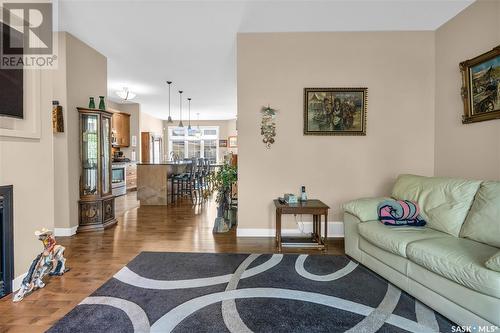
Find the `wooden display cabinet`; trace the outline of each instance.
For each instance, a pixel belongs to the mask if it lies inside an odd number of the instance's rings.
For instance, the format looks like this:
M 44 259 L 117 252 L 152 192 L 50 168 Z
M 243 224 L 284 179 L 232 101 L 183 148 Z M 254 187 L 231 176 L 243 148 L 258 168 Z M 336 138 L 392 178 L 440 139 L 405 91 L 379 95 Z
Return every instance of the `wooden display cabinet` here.
M 111 150 L 111 121 L 112 113 L 105 111 L 95 109 L 77 108 L 80 116 L 80 153 L 81 159 L 80 182 L 79 221 L 78 232 L 100 230 L 113 225 L 116 223 L 115 213 L 114 196 L 112 193 L 112 186 L 111 166 L 112 159 Z

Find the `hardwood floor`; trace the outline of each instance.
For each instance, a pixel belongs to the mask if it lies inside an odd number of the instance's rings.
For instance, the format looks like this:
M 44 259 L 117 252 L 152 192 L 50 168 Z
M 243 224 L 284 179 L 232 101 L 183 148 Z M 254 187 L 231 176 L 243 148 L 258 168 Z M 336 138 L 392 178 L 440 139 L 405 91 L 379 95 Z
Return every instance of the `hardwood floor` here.
M 46 277 L 46 287 L 33 293 L 19 303 L 12 303 L 10 295 L 0 300 L 0 333 L 10 332 L 42 332 L 48 329 L 58 320 L 115 274 L 119 270 L 142 251 L 262 253 L 271 253 L 276 251 L 272 238 L 237 238 L 234 229 L 230 233 L 213 235 L 212 228 L 216 213 L 215 201 L 210 201 L 193 207 L 188 200 L 167 207 L 161 206 L 149 206 L 138 207 L 134 192 L 117 199 L 116 209 L 118 217 L 118 225 L 102 232 L 78 234 L 72 237 L 58 237 L 58 242 L 66 247 L 67 264 L 72 269 L 61 277 Z M 343 240 L 329 240 L 328 254 L 343 254 Z M 312 253 L 319 253 L 313 249 Z

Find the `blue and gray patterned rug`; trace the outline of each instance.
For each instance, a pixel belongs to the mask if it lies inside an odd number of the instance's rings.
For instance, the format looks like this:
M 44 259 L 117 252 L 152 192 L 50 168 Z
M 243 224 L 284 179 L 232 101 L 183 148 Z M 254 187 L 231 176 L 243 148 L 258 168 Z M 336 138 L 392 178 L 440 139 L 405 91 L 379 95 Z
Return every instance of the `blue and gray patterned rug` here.
M 59 321 L 47 332 L 277 332 L 449 332 L 453 324 L 449 321 L 377 275 L 344 256 L 277 254 L 221 254 L 144 252 L 139 255 L 111 279 Z

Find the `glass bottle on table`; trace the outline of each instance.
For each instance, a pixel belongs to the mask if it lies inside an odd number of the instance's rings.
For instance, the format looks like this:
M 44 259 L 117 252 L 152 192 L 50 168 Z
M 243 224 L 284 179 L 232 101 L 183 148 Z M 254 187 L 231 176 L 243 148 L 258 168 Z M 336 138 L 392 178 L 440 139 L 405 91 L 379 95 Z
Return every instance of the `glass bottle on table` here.
M 299 199 L 303 202 L 307 201 L 307 196 L 305 186 L 302 186 L 301 189 L 301 199 Z

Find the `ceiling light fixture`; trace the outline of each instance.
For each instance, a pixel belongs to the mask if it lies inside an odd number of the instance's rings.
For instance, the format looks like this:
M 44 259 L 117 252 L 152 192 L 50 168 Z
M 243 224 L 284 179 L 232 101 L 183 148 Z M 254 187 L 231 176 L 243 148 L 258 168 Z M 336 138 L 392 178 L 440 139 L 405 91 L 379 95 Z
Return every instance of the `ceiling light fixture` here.
M 178 127 L 182 128 L 183 126 L 184 128 L 182 121 L 182 95 L 183 91 L 181 90 L 179 90 L 180 104 L 180 121 Z
M 132 92 L 126 87 L 125 87 L 121 90 L 116 92 L 116 93 L 121 99 L 125 101 L 133 99 L 136 97 L 136 94 Z
M 188 102 L 188 130 L 191 130 L 190 117 L 191 102 L 191 98 L 187 98 Z
M 171 87 L 172 81 L 166 81 L 168 85 L 168 91 L 169 89 L 168 95 L 169 99 L 168 97 L 168 116 L 167 123 L 172 124 L 173 122 L 171 116 Z

